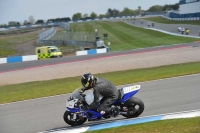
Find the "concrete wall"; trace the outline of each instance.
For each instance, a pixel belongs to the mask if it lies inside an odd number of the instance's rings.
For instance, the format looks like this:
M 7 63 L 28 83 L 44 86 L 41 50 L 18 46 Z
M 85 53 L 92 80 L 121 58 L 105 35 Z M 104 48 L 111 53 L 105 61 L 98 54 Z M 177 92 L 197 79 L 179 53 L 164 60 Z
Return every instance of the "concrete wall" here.
M 196 2 L 190 3 L 180 5 L 179 11 L 180 9 L 179 13 L 181 14 L 185 14 L 196 13 L 200 12 L 200 1 Z
M 76 56 L 86 55 L 90 55 L 95 54 L 105 53 L 109 51 L 109 48 L 103 48 L 101 49 L 95 49 L 80 51 L 76 51 Z
M 0 58 L 0 64 L 9 63 L 14 63 L 27 61 L 38 60 L 38 56 L 36 55 L 29 55 L 27 56 L 16 56 L 4 58 Z

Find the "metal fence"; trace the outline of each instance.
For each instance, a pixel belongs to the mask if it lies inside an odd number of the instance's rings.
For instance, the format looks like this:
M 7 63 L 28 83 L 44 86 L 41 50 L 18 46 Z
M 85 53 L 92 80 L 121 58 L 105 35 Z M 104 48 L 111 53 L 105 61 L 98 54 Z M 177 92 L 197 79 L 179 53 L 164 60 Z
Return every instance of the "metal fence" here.
M 95 40 L 96 36 L 95 33 L 81 32 L 74 32 L 62 31 L 58 31 L 54 36 L 47 40 L 46 39 L 41 41 L 39 44 L 43 44 L 54 45 L 59 46 L 57 45 L 67 46 L 84 47 L 89 47 L 94 48 L 95 46 Z
M 51 38 L 48 40 L 70 40 L 79 41 L 83 41 L 87 42 L 88 41 L 93 42 L 95 41 L 95 37 L 96 37 L 95 33 L 81 32 L 73 32 L 62 31 L 58 32 Z
M 89 47 L 93 48 L 95 45 L 95 43 L 93 42 L 80 41 L 68 40 L 44 40 L 39 44 L 44 45 L 42 44 L 54 45 L 58 46 L 59 45 L 64 46 L 68 46 L 83 47 Z
M 62 22 L 59 24 L 59 27 L 64 29 L 70 31 L 70 25 L 68 23 Z
M 54 27 L 49 28 L 51 29 L 43 30 L 43 31 L 39 33 L 37 41 L 37 43 L 39 43 L 43 40 L 47 40 L 51 38 L 53 36 L 55 36 L 53 35 L 57 32 L 54 30 Z
M 96 35 L 95 32 L 90 33 L 88 32 L 78 32 L 66 31 L 61 31 L 55 32 L 53 26 L 52 28 L 44 31 L 39 34 L 39 38 L 38 39 L 37 44 L 42 46 L 47 45 L 52 45 L 60 47 L 65 47 L 67 50 L 68 48 L 73 51 L 78 49 L 80 50 L 84 48 L 85 47 L 95 48 L 96 47 L 95 43 L 96 39 Z M 66 28 L 65 29 L 71 28 L 69 26 L 68 28 L 66 24 L 60 25 Z

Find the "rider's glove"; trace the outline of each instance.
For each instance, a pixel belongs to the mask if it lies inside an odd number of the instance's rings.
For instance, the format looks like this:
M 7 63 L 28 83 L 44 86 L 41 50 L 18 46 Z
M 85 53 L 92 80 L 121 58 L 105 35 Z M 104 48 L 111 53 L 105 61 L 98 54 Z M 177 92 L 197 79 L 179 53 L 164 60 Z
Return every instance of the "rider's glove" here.
M 81 93 L 83 93 L 85 90 L 85 88 L 81 88 L 79 91 Z

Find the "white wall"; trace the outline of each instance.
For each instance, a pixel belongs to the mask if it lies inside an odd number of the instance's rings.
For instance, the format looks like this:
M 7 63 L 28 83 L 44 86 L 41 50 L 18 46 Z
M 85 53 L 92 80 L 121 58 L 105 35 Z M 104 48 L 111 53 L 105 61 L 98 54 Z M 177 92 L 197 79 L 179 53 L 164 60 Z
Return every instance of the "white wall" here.
M 195 13 L 200 12 L 200 1 L 198 2 L 197 2 L 185 4 L 180 5 L 180 8 L 179 11 L 180 9 L 179 13 L 182 14 Z
M 87 51 L 76 51 L 76 55 L 78 56 L 83 55 L 87 55 Z
M 107 51 L 107 49 L 105 48 L 101 49 L 97 49 L 97 53 L 106 53 Z
M 27 56 L 22 56 L 22 61 L 27 61 L 38 60 L 38 56 L 36 55 L 29 55 Z
M 7 63 L 7 58 L 0 58 L 0 64 Z

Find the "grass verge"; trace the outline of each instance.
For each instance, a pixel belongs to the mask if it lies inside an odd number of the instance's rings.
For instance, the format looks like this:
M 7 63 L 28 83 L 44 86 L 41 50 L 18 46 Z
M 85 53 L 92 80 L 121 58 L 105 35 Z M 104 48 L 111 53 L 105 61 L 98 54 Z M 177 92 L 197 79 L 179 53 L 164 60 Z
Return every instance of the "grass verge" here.
M 160 23 L 169 24 L 187 24 L 196 25 L 200 25 L 200 20 L 192 21 L 176 21 L 170 20 L 160 17 L 153 17 L 149 18 L 145 18 L 143 19 L 147 20 Z
M 21 35 L 19 36 L 15 36 L 0 38 L 0 58 L 3 57 L 7 57 L 13 55 L 15 55 L 16 51 L 16 48 L 17 44 L 21 44 L 37 38 L 37 35 Z
M 183 37 L 175 36 L 166 34 L 151 30 L 136 27 L 126 24 L 122 22 L 87 22 L 83 23 L 76 23 L 70 24 L 70 27 L 76 32 L 81 31 L 90 32 L 94 32 L 96 28 L 97 30 L 98 28 L 98 34 L 101 38 L 104 33 L 108 33 L 108 38 L 104 40 L 106 45 L 109 42 L 111 42 L 111 45 L 109 45 L 111 51 L 115 51 L 128 50 L 132 49 L 148 47 L 164 45 L 193 42 L 198 40 L 198 39 Z
M 67 78 L 51 80 L 46 81 L 32 82 L 13 85 L 3 86 L 0 87 L 0 104 L 24 100 L 37 98 L 51 96 L 55 95 L 64 94 L 71 92 L 76 88 L 77 88 L 81 85 L 80 81 L 80 77 L 73 77 L 71 78 Z M 163 66 L 152 68 L 140 69 L 112 72 L 100 74 L 95 75 L 109 80 L 115 84 L 115 85 L 119 85 L 133 83 L 146 81 L 159 79 L 172 77 L 186 75 L 200 73 L 200 62 L 192 62 L 194 63 L 189 63 L 173 65 Z
M 145 29 L 132 26 L 129 25 L 122 22 L 100 22 L 95 21 L 95 22 L 76 23 L 70 24 L 70 26 L 73 30 L 73 31 L 77 33 L 75 36 L 76 40 L 78 38 L 83 40 L 88 39 L 89 39 L 89 35 L 92 37 L 94 37 L 88 33 L 95 32 L 95 29 L 98 29 L 98 33 L 101 38 L 103 38 L 103 34 L 106 33 L 108 34 L 108 38 L 104 40 L 106 44 L 111 43 L 111 45 L 109 45 L 111 51 L 115 51 L 128 50 L 132 49 L 150 47 L 155 46 L 166 45 L 184 43 L 198 41 L 199 39 L 184 37 L 175 36 L 162 33 L 155 31 Z M 15 48 L 17 44 L 24 43 L 30 40 L 35 39 L 38 37 L 35 35 L 29 35 L 25 34 L 27 35 L 18 35 L 14 37 L 10 37 L 0 38 L 0 57 L 5 57 L 13 55 L 16 53 Z M 58 32 L 55 37 L 61 40 L 67 37 L 63 31 L 58 31 Z M 87 39 L 85 37 L 78 34 L 80 32 L 87 33 Z
M 157 121 L 155 122 L 151 122 L 140 124 L 133 125 L 118 127 L 117 128 L 105 129 L 96 131 L 86 132 L 89 133 L 200 133 L 200 117 L 196 117 L 196 118 L 176 119 L 168 120 Z

